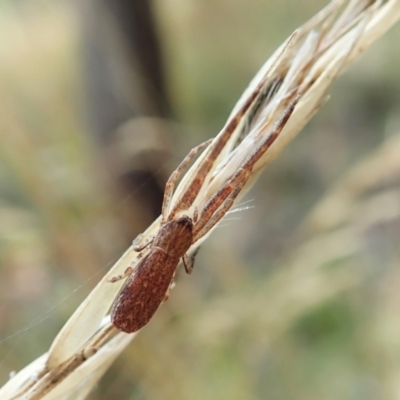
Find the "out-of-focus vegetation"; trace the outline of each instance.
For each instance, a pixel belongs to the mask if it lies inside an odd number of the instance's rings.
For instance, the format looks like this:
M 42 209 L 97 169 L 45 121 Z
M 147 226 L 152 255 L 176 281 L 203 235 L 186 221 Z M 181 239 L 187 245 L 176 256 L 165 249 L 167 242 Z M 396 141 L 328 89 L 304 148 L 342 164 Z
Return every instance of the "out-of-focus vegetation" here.
M 399 26 L 375 45 L 331 90 L 332 98 L 294 143 L 267 170 L 249 196 L 253 208 L 233 214 L 201 249 L 193 276 L 179 274 L 177 287 L 167 302 L 110 371 L 91 399 L 166 399 L 394 399 L 400 397 L 400 268 L 400 77 Z M 0 3 L 0 124 L 1 130 L 0 163 L 0 375 L 3 383 L 11 371 L 18 370 L 47 350 L 59 329 L 133 237 L 132 232 L 146 219 L 138 206 L 135 214 L 126 220 L 120 212 L 129 199 L 115 188 L 112 175 L 103 167 L 107 161 L 89 130 L 86 85 L 89 72 L 83 67 L 86 48 L 82 44 L 82 31 L 94 21 L 69 1 L 24 1 Z M 175 123 L 167 122 L 165 145 L 173 159 L 168 165 L 162 157 L 152 162 L 164 178 L 193 145 L 217 133 L 242 90 L 266 58 L 292 31 L 325 4 L 315 1 L 291 2 L 159 0 L 153 3 L 166 73 L 167 92 Z M 143 147 L 147 137 L 146 124 L 135 121 L 125 129 L 123 150 Z M 139 196 L 146 188 L 146 181 L 130 197 Z

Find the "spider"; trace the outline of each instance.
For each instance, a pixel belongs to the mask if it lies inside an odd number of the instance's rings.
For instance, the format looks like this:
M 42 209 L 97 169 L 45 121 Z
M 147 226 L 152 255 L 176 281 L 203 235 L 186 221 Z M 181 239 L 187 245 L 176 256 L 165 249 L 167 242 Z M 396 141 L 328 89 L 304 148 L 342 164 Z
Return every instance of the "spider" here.
M 177 267 L 181 259 L 188 275 L 193 271 L 194 257 L 190 258 L 187 254 L 190 247 L 210 231 L 221 219 L 225 215 L 248 180 L 255 164 L 276 139 L 291 115 L 299 99 L 299 94 L 291 102 L 272 131 L 260 144 L 241 165 L 238 169 L 206 203 L 200 213 L 195 206 L 191 216 L 187 215 L 189 210 L 193 206 L 203 184 L 212 171 L 218 157 L 243 116 L 248 112 L 260 92 L 256 90 L 222 132 L 214 141 L 210 140 L 192 149 L 167 181 L 162 207 L 160 226 L 156 235 L 144 241 L 140 234 L 133 243 L 134 250 L 141 253 L 142 258 L 136 267 L 128 267 L 124 274 L 110 279 L 111 283 L 128 277 L 112 306 L 111 313 L 111 320 L 114 326 L 123 332 L 132 333 L 137 331 L 147 324 L 163 301 L 167 300 Z M 176 184 L 183 172 L 198 153 L 206 148 L 205 158 L 199 163 L 192 179 L 184 192 L 171 209 L 171 202 Z

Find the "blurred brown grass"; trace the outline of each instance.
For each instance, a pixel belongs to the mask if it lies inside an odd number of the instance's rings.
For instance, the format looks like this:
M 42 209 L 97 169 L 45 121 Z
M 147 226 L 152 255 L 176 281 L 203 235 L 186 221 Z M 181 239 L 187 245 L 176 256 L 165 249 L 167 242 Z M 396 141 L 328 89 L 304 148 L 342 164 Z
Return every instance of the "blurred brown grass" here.
M 233 215 L 240 218 L 219 229 L 201 250 L 193 277 L 181 277 L 178 289 L 124 356 L 116 363 L 92 398 L 178 399 L 215 398 L 244 399 L 269 398 L 317 399 L 398 398 L 399 306 L 399 210 L 400 154 L 398 113 L 400 85 L 397 48 L 398 26 L 373 47 L 333 89 L 331 100 L 300 137 L 269 169 L 250 195 L 254 208 Z M 8 375 L 44 352 L 66 319 L 103 274 L 104 269 L 118 256 L 127 235 L 115 209 L 122 200 L 110 195 L 110 182 L 97 169 L 96 149 L 87 136 L 82 114 L 85 110 L 78 13 L 68 2 L 25 1 L 16 6 L 6 3 L 1 5 L 0 66 L 1 143 L 0 156 L 0 260 L 2 304 L 0 310 L 0 372 L 3 383 Z M 177 161 L 196 142 L 217 132 L 235 101 L 257 68 L 288 34 L 322 5 L 315 2 L 262 4 L 255 1 L 242 2 L 210 1 L 201 3 L 179 1 L 155 3 L 167 67 L 169 91 L 174 110 L 188 134 L 174 137 Z

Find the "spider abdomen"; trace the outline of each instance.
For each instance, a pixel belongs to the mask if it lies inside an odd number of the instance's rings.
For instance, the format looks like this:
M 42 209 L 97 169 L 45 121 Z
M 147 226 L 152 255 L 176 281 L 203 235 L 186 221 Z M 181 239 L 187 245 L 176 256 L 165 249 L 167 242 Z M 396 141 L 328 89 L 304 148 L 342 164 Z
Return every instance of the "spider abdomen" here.
M 111 320 L 115 327 L 124 332 L 128 333 L 132 333 L 137 331 L 147 324 L 163 301 L 170 286 L 181 257 L 183 257 L 192 244 L 192 230 L 193 226 L 192 221 L 189 217 L 183 217 L 176 220 L 167 222 L 161 227 L 151 246 L 150 251 L 139 264 L 126 281 L 113 305 L 111 313 Z

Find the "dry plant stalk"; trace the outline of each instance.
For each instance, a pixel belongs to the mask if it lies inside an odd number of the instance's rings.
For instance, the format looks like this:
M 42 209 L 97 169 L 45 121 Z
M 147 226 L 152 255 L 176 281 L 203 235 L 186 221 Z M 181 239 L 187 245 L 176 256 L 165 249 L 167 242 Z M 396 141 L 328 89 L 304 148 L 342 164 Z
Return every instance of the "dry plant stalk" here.
M 294 32 L 261 68 L 234 108 L 225 126 L 184 176 L 171 198 L 170 209 L 174 212 L 176 204 L 185 205 L 179 211 L 192 218 L 196 210 L 202 211 L 217 192 L 229 182 L 239 198 L 249 189 L 265 166 L 274 159 L 302 128 L 327 99 L 326 92 L 333 80 L 372 43 L 386 32 L 400 17 L 400 0 L 378 1 L 356 0 L 338 0 L 332 2 L 309 21 Z M 138 254 L 130 247 L 76 311 L 55 339 L 49 351 L 17 374 L 0 389 L 0 399 L 84 399 L 114 360 L 136 335 L 120 333 L 113 327 L 107 314 L 124 281 L 109 283 L 110 278 L 122 274 L 130 265 L 133 269 L 138 263 Z M 144 232 L 143 241 L 155 235 L 159 229 L 160 217 Z M 191 245 L 192 252 L 208 235 L 215 226 L 209 226 L 204 235 Z M 239 171 L 247 164 L 248 175 L 245 180 L 235 179 Z M 198 188 L 192 202 L 185 201 L 194 185 Z

